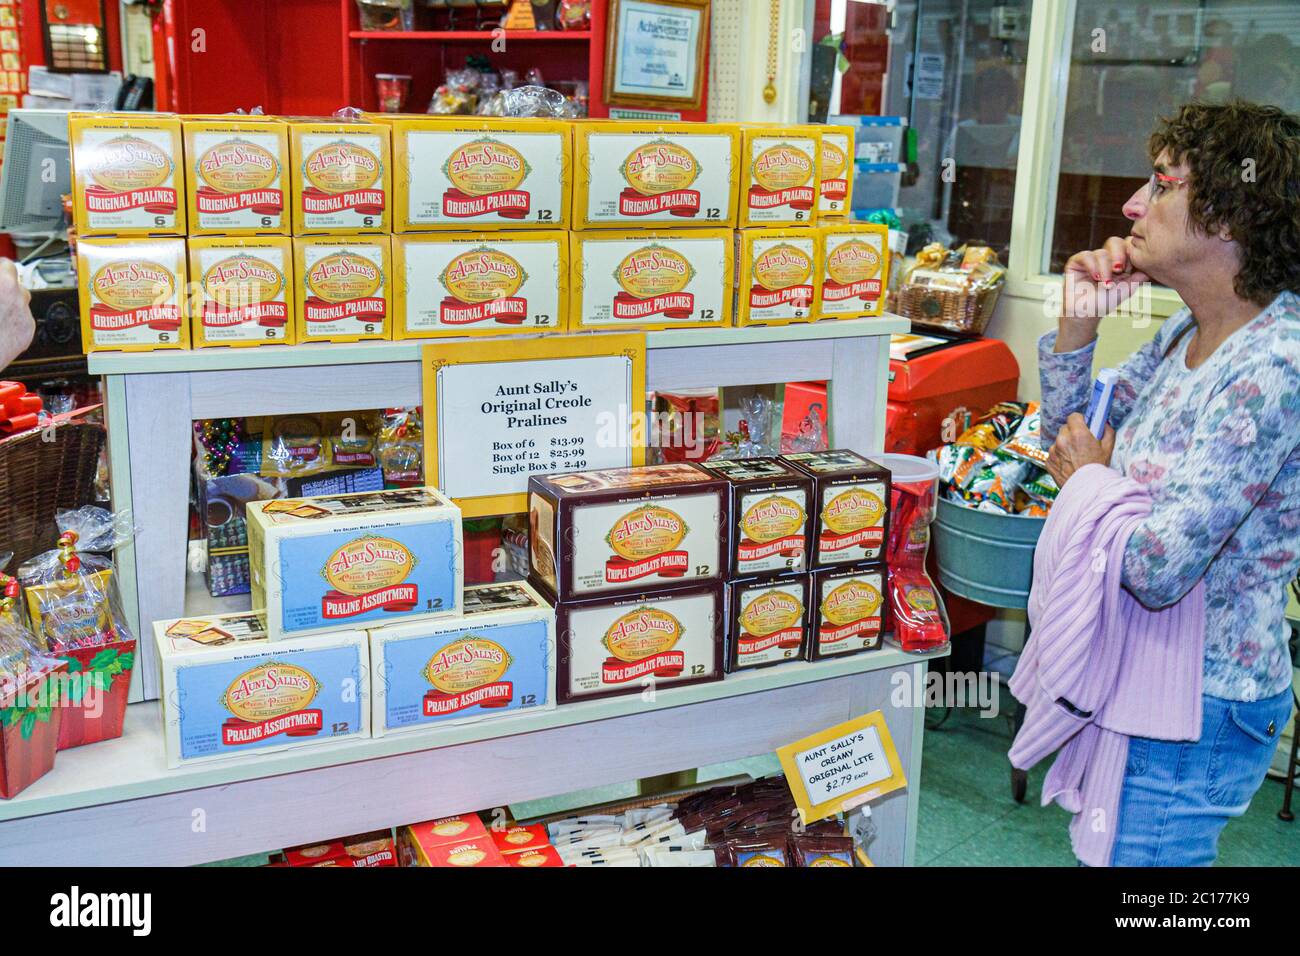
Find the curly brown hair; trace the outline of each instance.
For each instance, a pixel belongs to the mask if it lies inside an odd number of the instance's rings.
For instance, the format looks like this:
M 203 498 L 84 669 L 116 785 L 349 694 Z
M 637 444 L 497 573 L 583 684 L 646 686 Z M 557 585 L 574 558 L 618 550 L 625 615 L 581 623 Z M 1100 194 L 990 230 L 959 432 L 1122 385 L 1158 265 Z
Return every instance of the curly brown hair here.
M 1241 268 L 1233 282 L 1237 296 L 1264 306 L 1282 291 L 1300 292 L 1300 118 L 1275 107 L 1237 100 L 1226 104 L 1188 103 L 1171 116 L 1160 119 L 1148 142 L 1152 161 L 1165 149 L 1173 163 L 1186 162 L 1191 171 L 1188 187 L 1189 217 L 1194 227 L 1206 235 L 1226 228 L 1241 249 Z

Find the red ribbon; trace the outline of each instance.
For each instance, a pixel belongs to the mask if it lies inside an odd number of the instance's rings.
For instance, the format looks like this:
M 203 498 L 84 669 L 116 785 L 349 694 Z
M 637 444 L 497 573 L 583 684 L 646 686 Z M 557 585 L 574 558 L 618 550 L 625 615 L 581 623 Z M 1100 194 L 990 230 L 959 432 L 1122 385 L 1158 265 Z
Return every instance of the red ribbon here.
M 848 184 L 847 179 L 830 179 L 822 181 L 821 188 L 821 195 L 823 199 L 835 201 L 846 199 L 848 191 Z
M 181 320 L 179 307 L 173 304 L 161 304 L 126 310 L 117 310 L 101 303 L 93 305 L 90 310 L 92 329 L 100 331 L 118 331 L 146 326 L 155 331 L 172 332 L 179 330 Z
M 854 546 L 865 547 L 876 547 L 881 545 L 883 541 L 883 527 L 870 527 L 843 534 L 837 534 L 823 531 L 819 536 L 819 550 L 831 552 L 843 550 Z
M 360 189 L 337 193 L 328 193 L 312 185 L 301 192 L 303 212 L 310 215 L 320 215 L 348 211 L 353 211 L 362 216 L 369 215 L 381 216 L 385 212 L 386 200 L 384 191 L 376 189 Z
M 802 642 L 803 631 L 801 627 L 794 627 L 781 630 L 761 637 L 744 632 L 740 636 L 737 642 L 737 650 L 739 655 L 753 654 L 774 648 L 791 649 L 799 647 Z
M 837 302 L 856 297 L 875 299 L 879 297 L 881 289 L 881 281 L 877 278 L 862 280 L 857 280 L 843 284 L 830 280 L 825 281 L 823 287 L 823 301 Z
M 660 194 L 647 196 L 629 187 L 620 192 L 619 207 L 620 215 L 631 216 L 640 216 L 656 214 L 665 211 L 682 218 L 696 217 L 701 209 L 701 195 L 699 191 L 690 189 L 674 190 Z
M 804 539 L 802 535 L 794 535 L 763 543 L 760 543 L 747 538 L 741 540 L 737 547 L 737 556 L 740 561 L 756 560 L 777 555 L 784 557 L 796 557 L 802 554 L 804 549 Z
M 204 303 L 200 322 L 206 327 L 217 328 L 231 327 L 255 321 L 260 327 L 284 327 L 288 319 L 287 305 L 282 302 L 265 302 L 231 308 L 210 301 Z
M 824 623 L 819 633 L 819 641 L 823 644 L 835 643 L 848 638 L 865 634 L 875 635 L 879 633 L 881 624 L 881 615 L 874 615 L 837 627 L 826 627 Z
M 283 733 L 290 737 L 309 737 L 318 734 L 323 728 L 323 713 L 318 709 L 298 711 L 261 721 L 251 722 L 236 718 L 229 718 L 222 724 L 222 743 L 226 746 L 237 746 L 258 742 Z
M 196 191 L 196 203 L 199 213 L 232 213 L 247 210 L 263 216 L 277 216 L 283 213 L 283 192 L 279 189 L 261 189 L 247 190 L 234 193 L 223 193 L 211 187 L 203 186 Z
M 750 299 L 750 305 L 754 308 L 765 308 L 783 304 L 793 304 L 801 308 L 807 308 L 811 306 L 813 294 L 813 289 L 811 285 L 804 285 L 792 286 L 778 290 L 770 290 L 760 286 L 756 285 L 751 288 Z
M 386 612 L 399 613 L 412 611 L 418 602 L 417 584 L 405 583 L 376 589 L 361 595 L 347 595 L 335 590 L 328 591 L 322 598 L 322 614 L 325 619 L 334 619 L 350 617 L 378 609 Z
M 498 708 L 507 706 L 513 698 L 513 687 L 511 681 L 499 681 L 465 691 L 450 694 L 434 690 L 429 691 L 423 698 L 423 715 L 427 717 L 442 716 L 475 706 L 486 708 Z
M 304 303 L 304 316 L 307 322 L 331 322 L 353 317 L 362 323 L 382 321 L 387 313 L 387 301 L 381 297 L 358 298 L 339 302 L 329 302 L 321 298 L 313 296 L 307 298 Z
M 684 576 L 689 567 L 689 556 L 687 551 L 668 551 L 652 557 L 633 561 L 619 557 L 612 557 L 607 560 L 605 578 L 608 583 L 621 583 L 635 580 L 655 574 L 661 577 L 672 578 Z
M 694 311 L 695 297 L 693 293 L 679 292 L 656 295 L 648 299 L 638 298 L 624 291 L 618 293 L 613 301 L 613 317 L 623 319 L 641 319 L 662 313 L 668 318 L 679 320 L 689 319 Z
M 178 208 L 178 198 L 176 189 L 168 187 L 155 187 L 118 192 L 96 185 L 85 188 L 85 200 L 88 211 L 100 213 L 121 212 L 141 208 L 150 214 L 159 215 L 175 214 Z
M 749 205 L 751 209 L 766 210 L 788 205 L 791 209 L 810 211 L 816 198 L 813 186 L 802 186 L 773 190 L 767 190 L 755 185 L 749 188 Z
M 443 198 L 443 215 L 453 218 L 470 218 L 495 213 L 503 218 L 512 219 L 524 219 L 530 211 L 531 193 L 521 190 L 506 190 L 475 196 L 454 188 L 446 191 Z
M 9 434 L 30 429 L 37 425 L 43 408 L 41 396 L 34 394 L 28 394 L 25 384 L 9 381 L 0 381 L 0 433 Z
M 634 662 L 628 662 L 613 658 L 607 658 L 602 664 L 602 682 L 609 684 L 625 683 L 652 674 L 657 677 L 675 677 L 680 675 L 685 665 L 685 654 L 681 651 L 668 651 Z
M 465 325 L 492 319 L 501 324 L 516 325 L 522 324 L 527 318 L 528 308 L 527 298 L 522 297 L 504 297 L 477 303 L 466 303 L 456 298 L 448 296 L 441 301 L 439 319 L 443 324 L 454 325 Z

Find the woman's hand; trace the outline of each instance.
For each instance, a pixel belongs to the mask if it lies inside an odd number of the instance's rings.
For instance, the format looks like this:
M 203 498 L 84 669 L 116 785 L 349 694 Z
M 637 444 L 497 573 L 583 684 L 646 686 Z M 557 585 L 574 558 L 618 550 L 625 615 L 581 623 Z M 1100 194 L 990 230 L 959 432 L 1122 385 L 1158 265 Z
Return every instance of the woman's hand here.
M 1101 442 L 1097 440 L 1090 430 L 1084 417 L 1078 413 L 1072 413 L 1067 420 L 1050 451 L 1046 467 L 1059 488 L 1063 488 L 1066 482 L 1073 473 L 1087 464 L 1098 463 L 1109 466 L 1115 439 L 1114 429 L 1107 425 Z
M 6 259 L 0 259 L 0 371 L 6 367 L 29 347 L 35 331 L 35 324 L 29 307 L 30 292 L 21 285 L 14 263 Z
M 1100 249 L 1078 252 L 1065 264 L 1062 309 L 1055 349 L 1057 353 L 1074 351 L 1087 345 L 1095 339 L 1100 320 L 1133 295 L 1140 286 L 1151 281 L 1146 274 L 1134 268 L 1131 262 L 1129 240 L 1111 236 Z

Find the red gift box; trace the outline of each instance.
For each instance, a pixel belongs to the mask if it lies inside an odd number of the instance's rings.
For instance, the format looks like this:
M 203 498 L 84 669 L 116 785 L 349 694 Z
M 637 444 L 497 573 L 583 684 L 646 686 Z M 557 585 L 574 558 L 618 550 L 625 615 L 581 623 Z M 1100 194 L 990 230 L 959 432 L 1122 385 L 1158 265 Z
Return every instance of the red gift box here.
M 62 708 L 55 697 L 57 681 L 48 680 L 51 676 L 63 673 L 67 664 L 62 663 L 33 677 L 29 677 L 21 689 L 13 688 L 0 701 L 0 798 L 12 798 L 53 768 L 57 746 Z
M 137 641 L 130 639 L 100 645 L 65 650 L 58 655 L 66 662 L 68 675 L 75 675 L 77 694 L 60 708 L 64 711 L 58 734 L 58 749 L 63 750 L 87 744 L 120 737 L 122 732 Z

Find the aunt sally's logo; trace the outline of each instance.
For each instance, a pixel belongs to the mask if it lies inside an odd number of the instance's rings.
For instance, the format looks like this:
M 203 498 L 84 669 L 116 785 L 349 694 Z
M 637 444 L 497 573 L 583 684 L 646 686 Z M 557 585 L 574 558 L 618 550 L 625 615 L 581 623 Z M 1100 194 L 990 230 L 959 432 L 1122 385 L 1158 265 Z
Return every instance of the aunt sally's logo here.
M 482 246 L 460 254 L 450 262 L 439 277 L 440 281 L 455 298 L 463 302 L 472 303 L 514 296 L 527 278 L 527 274 L 518 261 L 505 253 L 487 246 Z
M 443 167 L 444 175 L 462 192 L 474 196 L 518 188 L 532 169 L 518 150 L 504 143 L 485 138 L 462 145 L 451 153 Z
M 792 188 L 806 184 L 813 175 L 813 161 L 807 153 L 793 145 L 781 144 L 765 150 L 754 159 L 752 170 L 754 180 L 766 190 L 775 191 Z
M 132 135 L 126 135 L 109 140 L 97 147 L 90 177 L 94 183 L 113 192 L 123 192 L 160 186 L 171 177 L 174 167 L 172 159 L 157 145 Z
M 821 606 L 821 615 L 834 624 L 845 624 L 857 621 L 875 614 L 881 605 L 882 599 L 880 591 L 865 581 L 852 579 L 834 588 L 824 599 Z
M 257 144 L 236 139 L 214 145 L 201 154 L 196 164 L 197 172 L 204 183 L 221 193 L 231 194 L 250 190 L 265 189 L 274 183 L 280 172 L 280 161 L 268 150 Z
M 740 527 L 746 538 L 752 541 L 765 543 L 795 535 L 801 536 L 806 517 L 805 509 L 797 502 L 786 496 L 774 495 L 763 499 L 751 506 L 742 516 Z
M 674 677 L 680 675 L 685 665 L 684 651 L 673 649 L 685 632 L 680 621 L 669 612 L 653 607 L 641 607 L 618 618 L 606 631 L 602 643 L 612 655 L 602 666 L 602 681 L 607 684 L 618 684 L 653 675 L 659 677 Z
M 125 311 L 172 300 L 176 289 L 176 281 L 173 273 L 155 263 L 137 260 L 118 260 L 105 265 L 95 272 L 90 282 L 95 298 L 116 309 Z
M 340 302 L 353 299 L 375 297 L 383 283 L 383 274 L 377 265 L 363 256 L 345 251 L 325 256 L 309 268 L 305 280 L 307 287 L 311 293 L 327 302 Z
M 227 746 L 238 746 L 262 741 L 281 734 L 296 737 L 314 736 L 323 729 L 322 710 L 308 708 L 322 688 L 321 683 L 304 667 L 279 661 L 268 661 L 252 668 L 238 676 L 227 688 L 221 699 L 222 704 L 233 716 L 222 725 L 222 743 Z
M 401 543 L 391 538 L 367 535 L 350 541 L 331 554 L 320 573 L 332 589 L 322 597 L 322 616 L 328 620 L 346 618 L 375 611 L 406 613 L 414 609 L 418 599 L 418 585 L 405 581 L 417 563 L 415 556 Z
M 863 488 L 853 487 L 837 495 L 826 504 L 821 516 L 825 527 L 837 534 L 844 534 L 878 525 L 884 514 L 884 506 L 880 496 Z
M 644 195 L 654 195 L 687 188 L 699 177 L 700 167 L 694 155 L 688 150 L 665 139 L 661 139 L 640 146 L 627 156 L 620 170 L 626 181 L 638 192 Z
M 753 273 L 755 281 L 764 288 L 774 291 L 807 284 L 812 276 L 813 268 L 813 260 L 810 254 L 789 243 L 780 243 L 759 253 L 754 260 Z
M 433 655 L 421 673 L 434 689 L 424 697 L 423 712 L 426 717 L 442 716 L 476 706 L 488 708 L 506 706 L 513 697 L 512 683 L 502 680 L 512 663 L 512 657 L 500 644 L 479 636 L 470 634 L 444 646 Z
M 303 175 L 312 185 L 326 193 L 340 193 L 374 186 L 382 174 L 382 164 L 377 156 L 358 144 L 344 140 L 326 144 L 312 151 L 303 162 Z
M 652 244 L 637 249 L 624 258 L 615 270 L 614 277 L 622 291 L 616 295 L 612 304 L 612 314 L 614 318 L 643 319 L 662 314 L 671 319 L 687 319 L 694 313 L 695 301 L 694 293 L 685 291 L 695 276 L 695 270 L 686 257 L 675 250 L 658 244 Z

